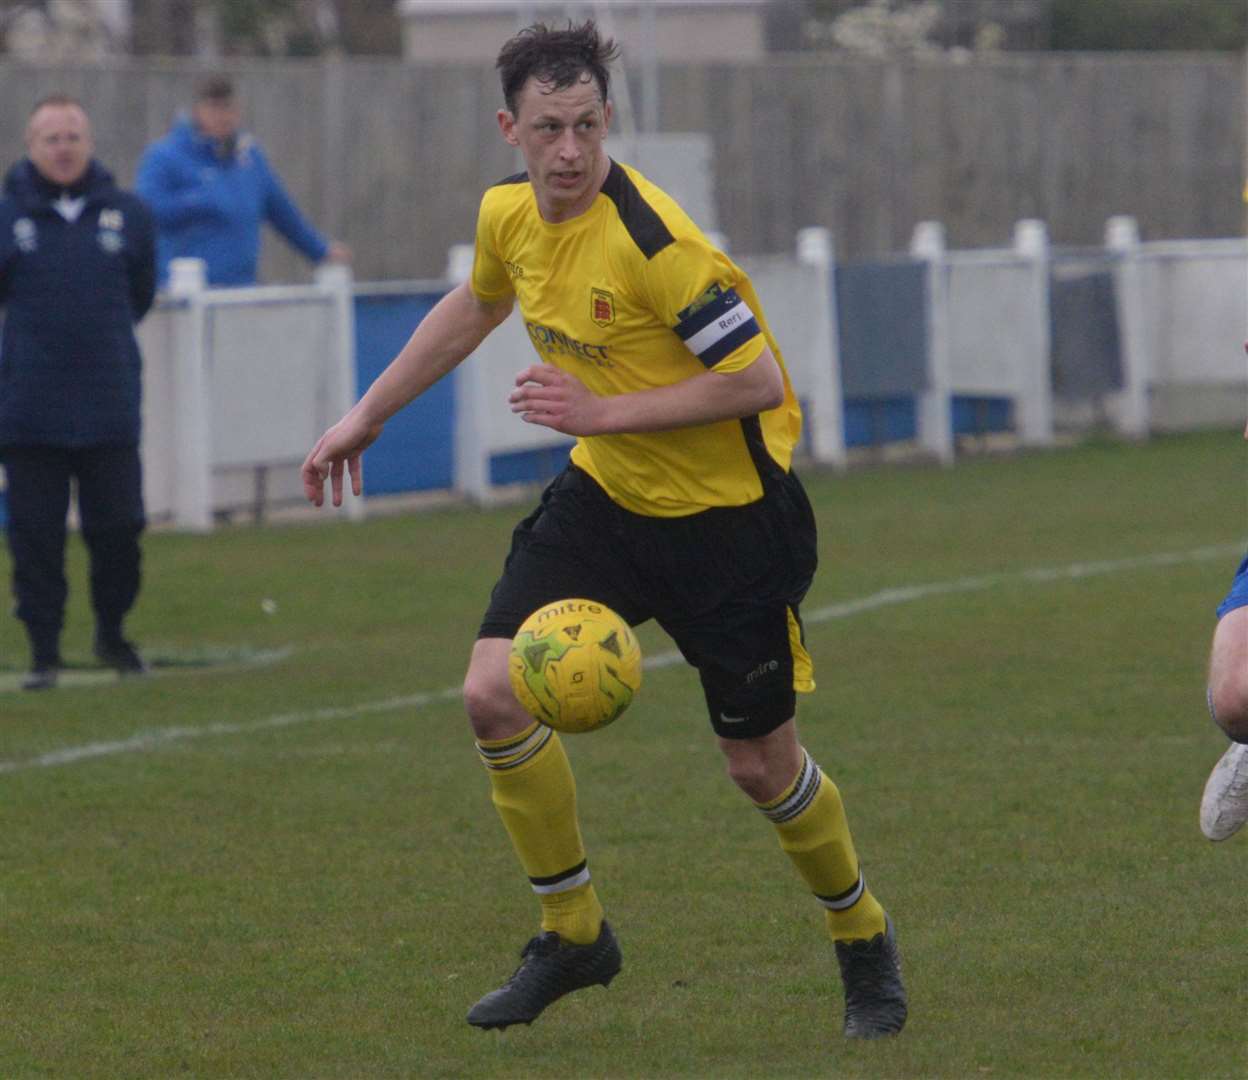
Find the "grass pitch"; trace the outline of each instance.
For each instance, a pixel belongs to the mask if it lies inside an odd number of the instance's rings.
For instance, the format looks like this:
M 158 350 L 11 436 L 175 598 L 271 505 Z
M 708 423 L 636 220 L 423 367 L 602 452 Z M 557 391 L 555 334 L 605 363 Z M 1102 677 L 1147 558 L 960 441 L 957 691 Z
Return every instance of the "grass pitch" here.
M 1248 836 L 1211 846 L 1196 827 L 1200 787 L 1225 744 L 1204 715 L 1203 671 L 1213 615 L 1248 536 L 1245 448 L 1234 432 L 962 462 L 953 470 L 897 468 L 805 476 L 822 526 L 822 568 L 804 610 L 820 689 L 798 712 L 805 744 L 842 789 L 868 881 L 896 919 L 913 1006 L 899 1039 L 852 1046 L 839 1037 L 840 991 L 821 916 L 762 820 L 724 777 L 693 674 L 677 663 L 652 667 L 632 709 L 608 731 L 565 739 L 577 773 L 591 867 L 626 954 L 620 978 L 556 1003 L 533 1027 L 481 1033 L 463 1023 L 469 1005 L 511 972 L 536 921 L 535 904 L 493 811 L 455 694 L 481 609 L 520 510 L 448 510 L 368 522 L 148 536 L 145 591 L 130 629 L 156 658 L 203 658 L 127 684 L 91 676 L 43 696 L 0 691 L 0 1077 L 1238 1077 L 1247 1074 L 1244 905 Z M 86 663 L 90 646 L 82 554 L 74 543 L 68 657 Z M 0 621 L 0 665 L 13 680 L 26 663 L 19 626 Z M 651 660 L 671 653 L 662 633 L 641 628 Z

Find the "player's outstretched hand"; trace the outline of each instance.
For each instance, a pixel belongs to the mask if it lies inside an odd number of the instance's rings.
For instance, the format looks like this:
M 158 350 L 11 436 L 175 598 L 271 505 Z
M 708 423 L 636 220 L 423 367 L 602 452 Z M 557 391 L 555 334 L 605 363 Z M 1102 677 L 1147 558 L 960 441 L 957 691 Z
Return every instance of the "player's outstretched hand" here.
M 302 466 L 301 473 L 305 495 L 317 508 L 323 505 L 325 480 L 330 479 L 332 504 L 337 507 L 342 505 L 344 463 L 350 476 L 352 493 L 358 497 L 362 492 L 362 477 L 361 454 L 380 434 L 383 427 L 366 423 L 352 411 L 347 413 L 340 421 L 323 434 L 309 453 Z
M 509 394 L 509 404 L 512 412 L 520 415 L 525 422 L 545 426 L 562 433 L 575 436 L 602 433 L 604 399 L 593 393 L 575 376 L 550 364 L 534 364 L 516 375 L 516 388 Z

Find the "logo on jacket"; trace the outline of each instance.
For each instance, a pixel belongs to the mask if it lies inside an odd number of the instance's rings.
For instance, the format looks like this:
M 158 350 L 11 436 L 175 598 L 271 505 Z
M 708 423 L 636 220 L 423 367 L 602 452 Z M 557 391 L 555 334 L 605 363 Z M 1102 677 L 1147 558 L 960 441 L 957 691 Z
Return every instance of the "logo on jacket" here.
M 13 226 L 14 241 L 20 250 L 25 253 L 31 253 L 37 249 L 37 231 L 34 223 L 29 217 L 22 217 L 15 220 Z
M 591 320 L 600 327 L 610 326 L 614 321 L 615 315 L 613 294 L 608 290 L 596 288 L 591 288 Z
M 101 210 L 98 219 L 98 226 L 97 241 L 102 250 L 108 254 L 116 254 L 122 250 L 124 243 L 122 232 L 124 225 L 124 216 L 121 210 L 114 208 L 106 208 Z

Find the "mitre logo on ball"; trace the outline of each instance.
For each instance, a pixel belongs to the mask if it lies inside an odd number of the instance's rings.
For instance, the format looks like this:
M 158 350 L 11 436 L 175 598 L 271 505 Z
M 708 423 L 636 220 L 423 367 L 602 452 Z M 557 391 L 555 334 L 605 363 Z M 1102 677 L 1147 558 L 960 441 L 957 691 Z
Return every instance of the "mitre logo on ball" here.
M 509 676 L 516 697 L 533 717 L 555 729 L 570 734 L 594 730 L 613 722 L 626 709 L 642 682 L 641 649 L 631 628 L 614 610 L 596 601 L 574 598 L 543 605 L 526 619 L 513 639 L 509 662 Z

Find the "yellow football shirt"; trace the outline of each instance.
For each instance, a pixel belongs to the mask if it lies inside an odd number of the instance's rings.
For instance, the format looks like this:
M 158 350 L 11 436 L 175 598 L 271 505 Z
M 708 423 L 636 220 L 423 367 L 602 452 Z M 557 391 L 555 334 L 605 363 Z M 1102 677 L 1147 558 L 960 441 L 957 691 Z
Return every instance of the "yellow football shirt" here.
M 480 205 L 471 288 L 485 302 L 497 302 L 515 294 L 531 342 L 541 360 L 572 372 L 595 394 L 612 395 L 672 384 L 706 370 L 730 372 L 746 368 L 769 346 L 784 373 L 785 401 L 777 408 L 758 415 L 668 431 L 579 437 L 571 460 L 590 474 L 618 504 L 635 513 L 664 517 L 684 516 L 714 506 L 744 505 L 762 497 L 764 472 L 788 469 L 802 420 L 782 359 L 748 276 L 702 234 L 675 201 L 633 169 L 612 161 L 604 186 L 587 212 L 559 224 L 543 220 L 526 173 L 488 188 Z

